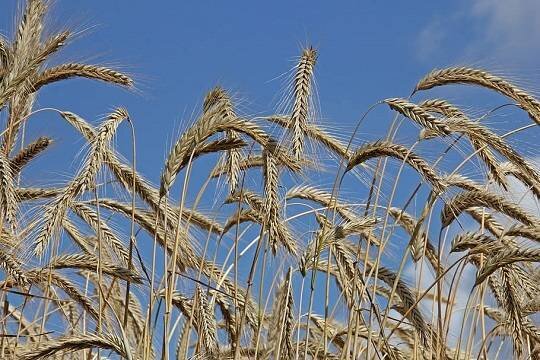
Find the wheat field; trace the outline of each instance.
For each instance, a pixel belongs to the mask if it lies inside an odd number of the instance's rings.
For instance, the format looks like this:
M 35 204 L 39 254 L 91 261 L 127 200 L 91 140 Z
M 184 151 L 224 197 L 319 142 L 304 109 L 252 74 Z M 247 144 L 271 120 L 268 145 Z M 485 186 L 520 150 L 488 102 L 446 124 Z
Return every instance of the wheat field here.
M 137 154 L 146 151 L 136 146 L 137 122 L 125 108 L 118 108 L 99 121 L 88 120 L 67 109 L 56 109 L 34 104 L 39 91 L 47 85 L 77 77 L 131 89 L 136 85 L 128 75 L 106 66 L 78 63 L 48 64 L 74 35 L 68 31 L 50 35 L 43 22 L 51 4 L 46 0 L 27 0 L 14 34 L 0 40 L 0 252 L 1 284 L 0 359 L 343 359 L 539 359 L 540 263 L 540 174 L 530 150 L 520 148 L 520 136 L 539 137 L 540 101 L 510 81 L 479 68 L 453 67 L 428 72 L 405 97 L 382 99 L 365 112 L 352 134 L 332 130 L 332 123 L 322 123 L 317 116 L 315 74 L 319 60 L 317 49 L 308 46 L 300 53 L 284 97 L 288 111 L 255 116 L 243 115 L 229 91 L 217 85 L 205 95 L 198 117 L 181 132 L 167 151 L 157 185 L 137 171 Z M 52 147 L 54 133 L 28 139 L 24 131 L 36 113 L 47 112 L 80 136 L 84 156 L 76 173 L 46 180 L 50 186 L 31 187 L 41 155 Z M 431 95 L 432 89 L 451 85 L 459 89 L 473 86 L 498 95 L 503 105 L 478 113 Z M 490 128 L 490 116 L 510 108 L 523 119 L 505 132 Z M 367 141 L 359 135 L 375 109 L 383 127 Z M 121 155 L 114 147 L 118 136 L 126 137 L 133 150 Z M 400 136 L 404 127 L 415 134 L 413 138 Z

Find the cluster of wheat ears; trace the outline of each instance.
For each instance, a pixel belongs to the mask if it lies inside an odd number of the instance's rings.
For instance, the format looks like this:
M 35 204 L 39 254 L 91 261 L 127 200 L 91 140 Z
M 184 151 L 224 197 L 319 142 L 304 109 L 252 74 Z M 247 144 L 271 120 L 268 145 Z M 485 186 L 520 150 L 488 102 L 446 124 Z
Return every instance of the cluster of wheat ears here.
M 70 39 L 70 31 L 45 36 L 43 25 L 48 6 L 47 0 L 28 0 L 13 39 L 0 38 L 0 112 L 3 122 L 0 153 L 0 266 L 3 274 L 0 285 L 0 359 L 84 359 L 117 358 L 134 359 L 248 359 L 411 359 L 540 358 L 540 331 L 534 320 L 540 305 L 540 283 L 535 263 L 540 262 L 540 218 L 517 201 L 512 191 L 518 183 L 534 202 L 540 198 L 540 176 L 533 164 L 509 144 L 508 138 L 539 131 L 540 102 L 508 81 L 479 69 L 456 67 L 434 71 L 418 82 L 412 95 L 429 94 L 428 89 L 450 84 L 473 85 L 494 91 L 508 99 L 507 104 L 475 118 L 446 100 L 429 98 L 421 102 L 391 97 L 376 104 L 391 114 L 389 131 L 377 141 L 356 141 L 357 134 L 336 135 L 324 129 L 313 116 L 313 75 L 318 53 L 312 48 L 304 49 L 293 71 L 290 112 L 256 117 L 241 116 L 226 89 L 215 87 L 205 96 L 201 115 L 175 140 L 163 166 L 158 188 L 137 173 L 135 139 L 129 162 L 113 149 L 113 138 L 119 126 L 134 126 L 126 109 L 118 108 L 96 126 L 72 112 L 32 106 L 40 88 L 76 76 L 132 88 L 131 78 L 107 67 L 76 63 L 48 66 L 48 59 Z M 25 171 L 53 142 L 47 135 L 26 141 L 24 129 L 37 112 L 52 111 L 89 144 L 83 164 L 65 185 L 45 187 L 23 186 L 32 182 L 31 171 Z M 500 135 L 481 121 L 505 106 L 525 112 L 528 124 Z M 396 140 L 399 128 L 412 125 L 417 137 L 412 146 Z M 483 171 L 468 177 L 462 175 L 471 163 Z M 425 279 L 405 279 L 408 268 Z M 421 152 L 423 144 L 436 159 L 428 160 Z M 315 180 L 326 179 L 330 186 L 314 185 Z M 449 168 L 449 158 L 458 159 L 456 167 Z M 348 197 L 341 188 L 353 184 Z

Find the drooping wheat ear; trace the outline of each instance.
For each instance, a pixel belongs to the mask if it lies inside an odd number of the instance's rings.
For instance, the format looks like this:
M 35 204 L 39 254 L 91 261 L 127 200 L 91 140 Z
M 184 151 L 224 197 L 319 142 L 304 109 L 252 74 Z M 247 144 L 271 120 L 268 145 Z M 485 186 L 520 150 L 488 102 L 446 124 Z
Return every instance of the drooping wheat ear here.
M 112 83 L 128 87 L 133 86 L 133 80 L 126 75 L 110 68 L 92 65 L 73 63 L 67 63 L 48 69 L 42 72 L 31 85 L 33 90 L 35 91 L 39 90 L 42 86 L 59 81 L 75 77 L 81 77 L 103 81 L 108 83 Z
M 347 159 L 350 154 L 347 150 L 347 146 L 337 139 L 326 132 L 315 124 L 311 123 L 304 130 L 305 135 L 311 139 L 319 142 L 337 155 L 341 158 Z M 290 118 L 283 116 L 272 116 L 267 118 L 268 121 L 275 123 L 279 125 L 284 128 L 290 128 Z
M 288 200 L 295 198 L 303 199 L 316 202 L 331 210 L 335 208 L 337 212 L 345 219 L 350 221 L 356 217 L 353 211 L 348 210 L 351 208 L 347 204 L 337 200 L 331 193 L 310 185 L 304 185 L 302 186 L 296 186 L 289 189 L 284 197 Z
M 508 158 L 512 164 L 514 164 L 519 171 L 523 172 L 525 176 L 529 176 L 533 179 L 538 179 L 539 174 L 526 160 L 504 141 L 505 140 L 478 122 L 471 121 L 467 119 L 459 118 L 451 120 L 452 126 L 459 132 L 466 134 L 471 140 L 474 147 L 480 149 L 485 148 L 489 145 L 504 156 Z M 502 169 L 498 168 L 499 173 L 502 173 Z
M 405 99 L 395 98 L 391 98 L 383 101 L 392 109 L 396 111 L 420 125 L 421 127 L 435 132 L 439 134 L 446 135 L 450 135 L 450 130 L 447 124 L 424 110 L 421 106 L 411 103 Z
M 305 48 L 296 69 L 296 73 L 294 81 L 294 103 L 291 118 L 290 126 L 293 133 L 293 143 L 292 148 L 294 158 L 299 161 L 303 156 L 304 138 L 305 130 L 307 127 L 309 108 L 309 103 L 312 90 L 312 79 L 314 68 L 317 58 L 317 52 L 313 47 Z
M 520 89 L 509 82 L 497 76 L 491 74 L 483 70 L 465 67 L 452 67 L 450 68 L 434 70 L 416 84 L 416 90 L 426 90 L 438 86 L 453 84 L 465 84 L 482 86 L 498 92 L 510 98 L 518 103 L 523 110 L 527 111 L 532 120 L 540 125 L 540 102 L 526 92 Z
M 219 348 L 217 340 L 217 328 L 214 311 L 209 305 L 207 295 L 198 284 L 196 290 L 196 299 L 195 303 L 197 307 L 199 325 L 199 340 L 202 344 L 203 348 L 210 358 L 217 358 L 219 352 Z
M 540 184 L 537 178 L 532 178 L 522 171 L 514 164 L 511 162 L 507 162 L 500 165 L 501 169 L 504 175 L 510 175 L 514 177 L 524 184 L 524 185 L 530 189 L 537 199 L 540 199 Z
M 490 248 L 492 249 L 498 245 L 497 241 L 492 237 L 488 235 L 476 232 L 465 232 L 457 235 L 453 238 L 451 245 L 451 251 L 454 252 L 463 252 L 463 251 L 475 249 L 474 253 L 475 252 L 484 252 Z
M 96 131 L 92 125 L 76 114 L 66 111 L 60 112 L 60 114 L 64 120 L 65 120 L 85 137 L 89 141 L 93 141 L 96 134 Z
M 48 265 L 49 266 L 54 269 L 63 269 L 68 268 L 90 270 L 92 271 L 96 269 L 97 259 L 90 255 L 86 254 L 72 254 L 68 255 L 64 255 L 53 258 Z M 115 264 L 105 261 L 101 264 L 103 273 L 118 278 L 135 283 L 142 283 L 142 278 L 133 271 Z
M 529 227 L 517 224 L 513 224 L 506 232 L 505 230 L 505 235 L 508 236 L 516 236 L 525 238 L 538 242 L 540 242 L 540 227 Z
M 411 245 L 411 253 L 414 261 L 417 262 L 421 259 L 424 253 L 428 260 L 436 271 L 441 265 L 438 260 L 438 250 L 433 245 L 429 239 L 426 232 L 421 229 L 416 236 L 415 241 Z M 406 230 L 408 234 L 412 236 L 414 233 L 417 225 L 417 221 L 413 216 L 399 208 L 393 207 L 388 209 L 389 214 L 396 220 L 396 222 Z
M 68 280 L 54 271 L 51 271 L 47 268 L 41 268 L 43 269 L 29 270 L 26 275 L 30 283 L 36 284 L 39 287 L 44 289 L 48 284 L 49 278 L 50 276 L 51 284 L 59 288 L 76 303 L 82 307 L 92 317 L 97 320 L 99 316 L 98 312 L 94 307 L 90 298 L 86 296 L 75 286 Z
M 494 217 L 491 213 L 487 212 L 485 208 L 479 207 L 469 207 L 466 211 L 478 224 L 489 231 L 497 237 L 500 237 L 504 230 L 504 228 Z
M 202 115 L 193 126 L 183 133 L 174 146 L 167 158 L 164 169 L 161 176 L 160 191 L 160 196 L 164 196 L 172 185 L 177 175 L 183 168 L 182 164 L 186 164 L 186 159 L 190 159 L 191 155 L 204 140 L 217 133 L 230 130 L 245 134 L 265 148 L 269 140 L 268 134 L 253 122 L 237 118 L 232 119 L 224 116 L 222 107 L 218 106 L 214 106 L 207 112 Z M 283 156 L 280 152 L 276 152 L 276 156 L 282 163 L 287 163 L 287 158 Z M 288 166 L 294 167 L 292 164 Z
M 523 209 L 500 196 L 486 191 L 473 190 L 460 193 L 445 204 L 441 214 L 442 227 L 446 227 L 463 212 L 473 207 L 486 207 L 495 210 L 523 223 L 523 224 L 528 225 L 539 224 L 538 220 L 523 210 Z
M 354 167 L 370 159 L 378 157 L 387 156 L 395 158 L 404 161 L 421 175 L 424 179 L 426 181 L 430 183 L 435 191 L 440 192 L 444 189 L 443 183 L 436 173 L 434 169 L 424 160 L 404 146 L 391 143 L 387 141 L 375 141 L 377 142 L 367 144 L 361 147 L 354 152 L 346 168 L 346 172 L 350 171 Z
M 292 344 L 292 336 L 294 320 L 293 309 L 294 311 L 293 290 L 291 284 L 291 270 L 289 270 L 284 282 L 278 288 L 274 301 L 269 328 L 269 339 L 273 344 L 274 348 L 273 353 L 275 359 L 292 359 L 294 356 L 294 350 Z
M 22 360 L 36 360 L 56 356 L 56 354 L 64 354 L 77 351 L 96 348 L 114 351 L 120 356 L 126 359 L 134 359 L 127 351 L 127 347 L 123 340 L 116 336 L 112 335 L 77 334 L 67 337 L 53 340 L 49 342 L 41 344 L 38 348 L 33 348 L 34 345 L 31 345 L 26 348 L 22 348 L 17 357 Z
M 208 93 L 205 99 L 203 107 L 204 111 L 208 111 L 213 106 L 223 106 L 223 111 L 224 117 L 231 119 L 235 119 L 236 117 L 230 97 L 226 91 L 222 87 L 217 86 Z M 231 194 L 235 192 L 239 183 L 240 173 L 240 169 L 239 165 L 241 158 L 240 151 L 233 149 L 227 151 L 227 156 L 225 160 L 225 164 L 227 173 L 227 177 Z M 239 139 L 239 135 L 235 130 L 226 131 L 226 139 L 233 141 Z
M 19 173 L 22 169 L 25 166 L 32 160 L 42 152 L 48 148 L 53 142 L 51 138 L 45 137 L 40 137 L 28 145 L 10 160 L 11 167 L 14 174 Z
M 0 224 L 11 226 L 12 230 L 15 229 L 17 220 L 17 209 L 16 192 L 14 186 L 13 174 L 10 162 L 2 150 L 0 153 Z
M 451 174 L 441 179 L 449 186 L 455 186 L 460 188 L 464 190 L 471 191 L 475 190 L 482 191 L 483 187 L 478 183 L 471 179 L 464 176 L 460 174 Z
M 70 187 L 72 187 L 70 196 L 75 197 L 85 190 L 91 183 L 94 177 L 97 173 L 105 158 L 105 155 L 108 150 L 109 144 L 121 122 L 129 118 L 129 115 L 124 108 L 119 108 L 109 115 L 107 119 L 99 128 L 92 144 L 91 152 L 89 158 L 82 171 Z
M 230 216 L 225 223 L 223 227 L 223 232 L 224 234 L 228 232 L 233 228 L 238 225 L 247 222 L 251 222 L 255 223 L 262 224 L 263 220 L 260 212 L 252 209 L 243 209 L 238 211 L 237 211 Z
M 391 270 L 382 266 L 378 266 L 378 278 L 390 287 L 392 288 L 395 286 L 397 294 L 401 300 L 404 309 L 409 312 L 408 318 L 423 341 L 425 345 L 428 343 L 430 334 L 429 333 L 428 326 L 416 305 L 416 297 L 407 285 Z
M 425 111 L 439 114 L 443 115 L 447 118 L 462 118 L 467 117 L 464 112 L 463 112 L 457 107 L 452 104 L 446 100 L 442 99 L 429 99 L 422 102 L 418 105 Z
M 484 136 L 478 134 L 468 126 L 471 121 L 460 109 L 445 100 L 437 99 L 423 101 L 420 105 L 425 111 L 441 114 L 447 118 L 447 123 L 452 132 L 461 132 L 468 136 L 474 149 L 478 154 L 479 158 L 486 164 L 489 176 L 504 188 L 508 187 L 506 183 L 498 162 L 491 149 L 486 141 L 498 136 L 484 127 Z M 420 139 L 427 139 L 440 136 L 437 132 L 425 129 L 420 132 Z M 497 141 L 502 140 L 497 138 Z
M 478 273 L 476 284 L 480 284 L 491 274 L 498 269 L 510 264 L 517 262 L 540 262 L 540 250 L 536 248 L 515 247 L 513 248 L 505 248 L 491 256 Z
M 109 167 L 119 182 L 123 184 L 125 188 L 131 190 L 132 185 L 135 181 L 135 192 L 155 211 L 157 211 L 159 202 L 159 192 L 137 173 L 133 174 L 132 167 L 127 165 L 120 161 L 117 155 L 108 148 L 104 155 L 104 161 Z M 187 221 L 198 226 L 203 229 L 219 234 L 223 231 L 220 224 L 204 215 L 192 209 L 184 208 L 181 216 Z M 82 134 L 89 142 L 93 142 L 96 134 L 95 130 L 90 124 L 80 117 L 75 114 L 68 112 L 63 112 L 62 117 L 66 120 Z M 233 141 L 228 141 L 223 139 L 207 143 L 200 147 L 194 155 L 194 157 L 207 153 L 241 147 L 245 144 L 241 139 Z M 169 205 L 169 212 L 173 214 L 178 214 L 178 209 Z M 165 207 L 161 203 L 161 212 Z
M 18 285 L 25 286 L 28 282 L 20 261 L 13 254 L 6 250 L 0 248 L 0 267 L 15 280 Z
M 237 338 L 236 331 L 236 322 L 233 310 L 228 298 L 223 294 L 219 292 L 215 291 L 211 291 L 212 296 L 213 296 L 218 307 L 222 315 L 224 322 L 224 328 L 228 336 L 229 342 L 230 344 L 234 344 Z
M 42 229 L 38 234 L 34 242 L 34 251 L 36 255 L 42 255 L 51 237 L 55 236 L 61 225 L 62 220 L 73 199 L 85 191 L 90 186 L 102 163 L 108 151 L 109 144 L 119 124 L 130 116 L 125 109 L 119 108 L 110 115 L 106 121 L 102 124 L 93 140 L 90 153 L 82 169 L 77 176 L 66 188 L 63 193 L 56 197 L 49 206 L 47 206 L 43 215 L 44 219 L 44 225 Z

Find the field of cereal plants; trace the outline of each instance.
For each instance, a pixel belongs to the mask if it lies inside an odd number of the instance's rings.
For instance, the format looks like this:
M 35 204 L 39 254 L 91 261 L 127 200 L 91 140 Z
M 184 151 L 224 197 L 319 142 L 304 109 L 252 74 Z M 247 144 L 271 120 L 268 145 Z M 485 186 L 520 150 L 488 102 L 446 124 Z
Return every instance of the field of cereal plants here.
M 105 66 L 73 62 L 49 66 L 50 57 L 62 58 L 62 49 L 74 35 L 69 31 L 48 35 L 44 20 L 50 6 L 47 0 L 27 0 L 14 34 L 0 40 L 0 217 L 1 317 L 0 358 L 8 359 L 464 359 L 540 358 L 540 331 L 536 314 L 540 309 L 540 247 L 540 216 L 534 208 L 521 205 L 523 196 L 537 205 L 540 198 L 540 176 L 536 164 L 515 143 L 523 135 L 539 138 L 540 102 L 525 90 L 480 68 L 454 67 L 434 70 L 418 81 L 411 94 L 381 100 L 363 114 L 354 133 L 341 134 L 317 121 L 314 80 L 319 53 L 307 45 L 299 55 L 285 98 L 290 102 L 290 112 L 251 116 L 240 113 L 230 92 L 218 85 L 206 94 L 197 119 L 183 130 L 167 152 L 158 184 L 151 184 L 137 169 L 137 155 L 146 150 L 135 145 L 137 121 L 132 121 L 127 108 L 118 108 L 96 123 L 65 109 L 56 109 L 35 101 L 42 87 L 76 77 L 127 88 L 135 86 L 129 75 Z M 51 148 L 54 133 L 28 139 L 24 128 L 40 112 L 49 112 L 80 137 L 84 156 L 77 173 L 47 180 L 46 187 L 30 186 L 41 155 Z M 481 88 L 500 97 L 501 105 L 478 115 L 430 93 L 450 85 Z M 489 128 L 489 116 L 510 108 L 521 117 L 505 134 Z M 370 141 L 360 140 L 357 133 L 370 121 L 386 122 Z M 126 137 L 133 150 L 121 155 L 115 148 L 115 138 Z M 400 142 L 403 127 L 417 133 L 415 142 Z M 375 107 L 386 118 L 377 120 L 369 116 Z M 405 276 L 406 269 L 412 269 L 414 279 Z

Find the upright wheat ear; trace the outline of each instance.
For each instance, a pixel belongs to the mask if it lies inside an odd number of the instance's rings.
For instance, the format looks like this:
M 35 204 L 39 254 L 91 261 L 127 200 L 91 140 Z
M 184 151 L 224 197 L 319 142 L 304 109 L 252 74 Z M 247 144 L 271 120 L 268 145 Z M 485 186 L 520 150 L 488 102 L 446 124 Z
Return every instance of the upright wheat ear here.
M 6 225 L 10 225 L 14 231 L 16 225 L 17 205 L 17 200 L 16 202 L 13 174 L 10 162 L 5 155 L 3 151 L 0 151 L 0 226 Z
M 465 84 L 476 85 L 488 88 L 498 92 L 510 98 L 518 103 L 529 115 L 536 123 L 540 125 L 540 102 L 526 92 L 520 89 L 509 82 L 499 77 L 482 70 L 464 67 L 453 67 L 440 70 L 438 69 L 433 71 L 417 83 L 415 90 L 426 90 L 438 86 L 450 84 Z
M 304 144 L 304 138 L 305 130 L 307 126 L 309 106 L 309 100 L 312 89 L 312 78 L 317 56 L 316 50 L 311 47 L 304 50 L 297 68 L 296 75 L 294 81 L 294 97 L 295 95 L 294 105 L 291 117 L 291 127 L 293 134 L 293 154 L 296 160 L 301 160 Z

